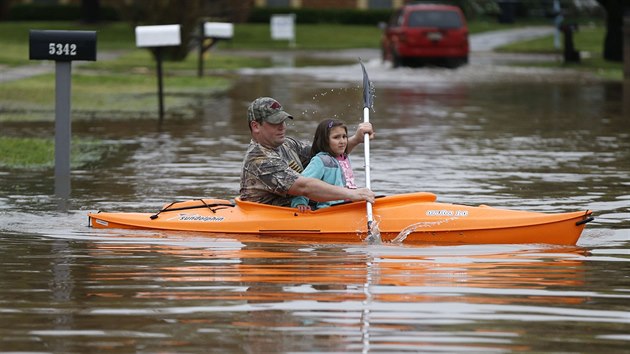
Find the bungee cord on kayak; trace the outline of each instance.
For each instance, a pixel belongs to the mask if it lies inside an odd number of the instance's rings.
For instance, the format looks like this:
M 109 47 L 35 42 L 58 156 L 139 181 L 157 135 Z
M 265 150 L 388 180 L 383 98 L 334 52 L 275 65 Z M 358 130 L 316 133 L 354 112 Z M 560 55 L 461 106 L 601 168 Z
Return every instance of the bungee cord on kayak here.
M 236 205 L 228 201 L 208 204 L 204 199 L 195 199 L 191 201 L 176 201 L 169 204 L 165 207 L 159 210 L 157 213 L 150 216 L 150 219 L 155 220 L 162 212 L 171 211 L 178 211 L 194 209 L 201 208 L 206 208 L 212 212 L 212 213 L 216 213 L 217 210 L 216 207 L 233 207 Z M 188 205 L 180 207 L 176 208 L 170 208 L 176 204 L 181 204 L 185 203 Z M 189 205 L 192 202 L 199 202 L 202 204 Z

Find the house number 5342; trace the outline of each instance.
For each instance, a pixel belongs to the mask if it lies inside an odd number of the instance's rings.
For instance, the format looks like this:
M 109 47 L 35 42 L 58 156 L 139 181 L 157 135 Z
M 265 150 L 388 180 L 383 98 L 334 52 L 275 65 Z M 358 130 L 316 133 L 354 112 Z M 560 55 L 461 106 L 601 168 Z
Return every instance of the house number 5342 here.
M 67 44 L 57 43 L 49 43 L 49 54 L 52 55 L 67 55 L 74 56 L 77 54 L 76 50 L 78 45 L 74 44 L 70 44 L 66 43 Z

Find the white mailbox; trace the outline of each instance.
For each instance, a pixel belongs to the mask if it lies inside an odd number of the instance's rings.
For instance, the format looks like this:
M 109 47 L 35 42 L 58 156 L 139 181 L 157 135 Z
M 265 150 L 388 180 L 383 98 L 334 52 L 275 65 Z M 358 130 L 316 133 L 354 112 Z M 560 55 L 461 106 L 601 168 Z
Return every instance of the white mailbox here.
M 233 37 L 234 29 L 232 23 L 216 22 L 204 22 L 204 36 L 213 38 L 222 39 L 229 39 Z
M 177 25 L 165 25 L 143 26 L 138 26 L 135 28 L 136 38 L 136 43 L 137 47 L 153 47 L 176 46 L 181 45 L 180 25 L 176 24 Z

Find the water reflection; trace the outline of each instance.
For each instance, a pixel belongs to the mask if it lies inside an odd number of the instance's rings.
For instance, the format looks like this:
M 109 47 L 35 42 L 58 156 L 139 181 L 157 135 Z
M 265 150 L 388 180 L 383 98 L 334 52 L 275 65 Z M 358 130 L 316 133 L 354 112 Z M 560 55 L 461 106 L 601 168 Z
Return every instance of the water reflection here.
M 460 252 L 444 254 L 431 248 L 401 248 L 390 246 L 348 248 L 344 246 L 323 246 L 314 249 L 311 245 L 282 244 L 280 248 L 277 240 L 267 240 L 263 243 L 251 241 L 244 235 L 234 239 L 214 239 L 207 244 L 218 243 L 225 245 L 214 249 L 200 250 L 189 245 L 181 246 L 166 244 L 96 244 L 90 248 L 92 257 L 99 258 L 103 255 L 117 259 L 150 259 L 163 256 L 183 258 L 178 266 L 167 266 L 122 273 L 109 271 L 109 266 L 93 268 L 93 279 L 99 281 L 127 281 L 133 279 L 158 279 L 162 282 L 186 283 L 186 286 L 161 286 L 157 289 L 139 292 L 133 296 L 141 298 L 227 300 L 257 301 L 266 299 L 332 301 L 360 300 L 364 295 L 362 289 L 369 271 L 374 272 L 371 283 L 374 299 L 397 302 L 408 301 L 436 301 L 447 290 L 459 301 L 478 303 L 506 303 L 500 299 L 495 302 L 484 297 L 488 291 L 498 295 L 510 288 L 505 294 L 527 296 L 527 302 L 562 302 L 573 303 L 583 301 L 569 296 L 558 296 L 552 291 L 541 290 L 553 287 L 558 290 L 584 285 L 582 261 L 585 251 L 577 247 L 510 250 L 507 254 L 503 248 L 497 255 L 487 248 L 462 247 Z M 279 290 L 288 292 L 279 298 L 270 293 Z M 259 286 L 243 288 L 236 284 L 255 284 Z M 197 285 L 207 282 L 215 285 L 206 288 Z M 510 298 L 510 303 L 519 302 L 519 298 Z M 273 284 L 283 284 L 282 288 L 274 288 Z M 449 252 L 457 251 L 459 247 L 453 247 Z M 553 258 L 545 259 L 549 253 Z M 519 288 L 528 289 L 520 293 Z
M 63 338 L 66 350 L 118 348 L 116 353 L 130 348 L 192 350 L 208 344 L 259 353 L 312 350 L 313 345 L 323 351 L 383 350 L 390 351 L 426 349 L 462 351 L 472 346 L 481 351 L 540 350 L 534 338 L 542 328 L 549 330 L 559 323 L 629 323 L 627 313 L 601 307 L 597 303 L 619 304 L 627 302 L 628 294 L 601 292 L 584 288 L 592 270 L 585 250 L 578 247 L 534 247 L 527 245 L 428 247 L 317 245 L 310 243 L 287 244 L 282 241 L 243 236 L 210 238 L 195 233 L 154 233 L 150 232 L 108 233 L 91 231 L 72 238 L 73 242 L 57 241 L 49 245 L 59 254 L 72 255 L 72 262 L 55 273 L 56 281 L 29 293 L 24 299 L 29 304 L 47 299 L 41 297 L 49 287 L 54 299 L 43 312 L 29 305 L 18 311 L 4 312 L 11 320 L 28 314 L 35 320 L 56 312 L 49 326 L 38 326 L 29 334 L 44 341 Z M 30 256 L 3 254 L 11 265 L 6 274 L 15 274 L 26 260 L 34 266 L 47 261 L 45 242 L 33 240 Z M 521 319 L 539 323 L 528 330 L 512 326 Z M 269 341 L 264 339 L 280 331 L 284 332 L 287 340 Z M 66 312 L 63 308 L 74 308 L 82 302 L 82 308 Z M 85 255 L 79 257 L 76 250 L 88 250 Z M 593 309 L 582 309 L 588 300 Z M 58 248 L 57 243 L 74 246 Z

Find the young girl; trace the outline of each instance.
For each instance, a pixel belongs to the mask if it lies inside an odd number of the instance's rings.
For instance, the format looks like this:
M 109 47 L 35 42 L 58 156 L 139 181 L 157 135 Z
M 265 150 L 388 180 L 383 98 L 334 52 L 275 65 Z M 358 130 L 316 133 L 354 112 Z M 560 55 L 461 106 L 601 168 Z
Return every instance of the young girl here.
M 308 165 L 301 174 L 306 177 L 316 178 L 331 184 L 354 189 L 357 188 L 354 181 L 354 177 L 350 162 L 347 153 L 348 138 L 346 125 L 341 121 L 333 119 L 328 119 L 319 123 L 316 130 L 311 150 L 311 159 Z M 292 207 L 297 207 L 300 212 L 310 210 L 309 201 L 306 197 L 299 196 L 292 199 Z M 331 205 L 343 202 L 343 199 L 338 201 L 320 202 L 315 204 L 316 209 L 327 207 Z

